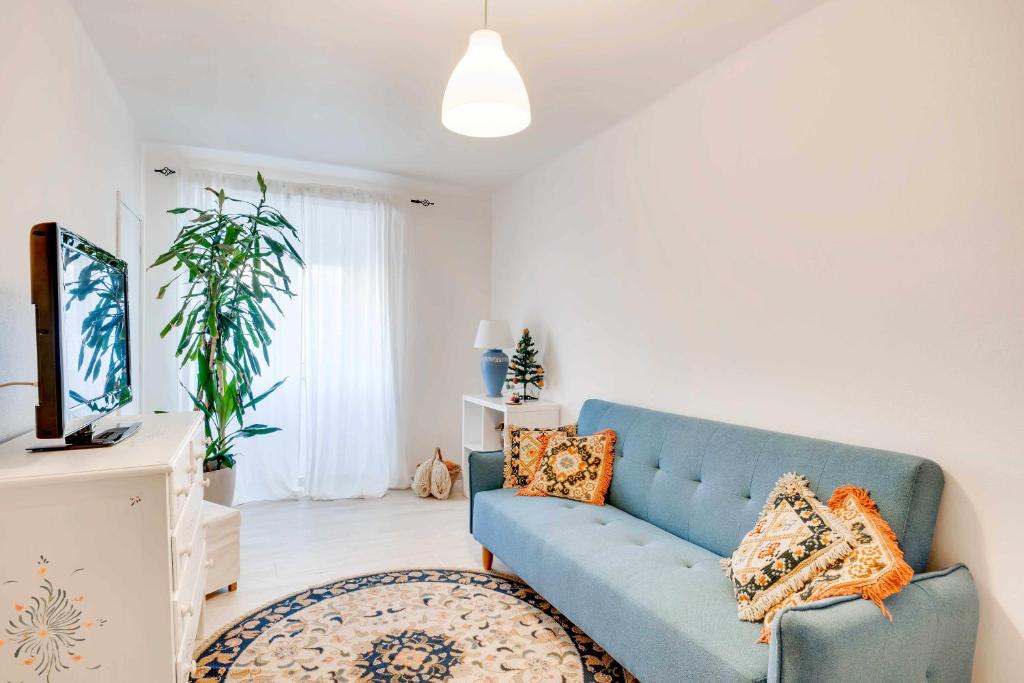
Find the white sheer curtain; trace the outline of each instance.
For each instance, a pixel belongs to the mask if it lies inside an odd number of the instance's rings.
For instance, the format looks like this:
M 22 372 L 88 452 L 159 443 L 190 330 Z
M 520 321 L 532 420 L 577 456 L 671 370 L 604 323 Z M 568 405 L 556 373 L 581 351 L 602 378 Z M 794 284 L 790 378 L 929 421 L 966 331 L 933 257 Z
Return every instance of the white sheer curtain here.
M 397 408 L 403 228 L 400 216 L 386 196 L 364 191 L 318 185 L 281 182 L 268 179 L 268 199 L 299 231 L 306 269 L 293 272 L 294 300 L 279 300 L 285 315 L 277 315 L 269 363 L 255 392 L 286 376 L 286 382 L 247 416 L 247 421 L 281 427 L 283 431 L 238 442 L 236 502 L 293 498 L 324 499 L 383 496 L 389 488 L 408 487 L 409 474 L 403 453 Z M 228 195 L 254 202 L 258 196 L 255 177 L 182 170 L 180 206 L 213 207 L 213 198 L 203 187 L 224 188 Z M 190 407 L 187 395 L 181 392 L 182 408 Z

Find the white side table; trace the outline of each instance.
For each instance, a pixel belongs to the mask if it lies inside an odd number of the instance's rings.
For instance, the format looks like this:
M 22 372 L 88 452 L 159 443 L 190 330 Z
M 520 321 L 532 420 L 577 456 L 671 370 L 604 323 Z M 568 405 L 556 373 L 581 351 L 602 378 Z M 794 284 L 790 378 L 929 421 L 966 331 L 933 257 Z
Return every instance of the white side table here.
M 500 450 L 502 446 L 502 435 L 496 428 L 499 424 L 547 428 L 559 426 L 560 412 L 560 405 L 545 400 L 534 400 L 515 405 L 504 403 L 504 398 L 487 396 L 482 394 L 467 394 L 462 396 L 462 455 L 461 460 L 463 488 L 463 495 L 465 495 L 465 485 L 468 475 L 468 454 L 473 451 L 485 451 Z
M 202 521 L 206 534 L 207 553 L 210 563 L 205 584 L 205 592 L 208 595 L 226 586 L 229 591 L 236 591 L 240 570 L 240 513 L 237 509 L 216 504 L 209 501 L 202 501 Z

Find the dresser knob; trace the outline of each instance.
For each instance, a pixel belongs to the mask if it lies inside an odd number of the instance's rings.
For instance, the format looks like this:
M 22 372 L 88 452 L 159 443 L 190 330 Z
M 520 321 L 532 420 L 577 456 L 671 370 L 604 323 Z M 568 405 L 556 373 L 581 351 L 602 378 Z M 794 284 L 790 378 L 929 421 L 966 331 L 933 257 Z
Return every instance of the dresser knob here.
M 211 558 L 206 561 L 205 566 L 207 568 L 212 568 L 214 564 L 214 560 Z
M 180 551 L 179 550 L 179 555 L 184 558 L 186 558 L 190 556 L 191 552 L 191 548 L 185 548 Z
M 182 616 L 191 616 L 193 613 L 193 609 L 191 605 L 184 605 L 180 607 L 180 612 Z
M 183 496 L 187 494 L 189 490 L 190 487 L 186 486 L 184 486 L 179 488 L 175 491 L 176 495 L 177 496 Z
M 202 481 L 201 485 L 205 488 L 209 487 L 211 483 L 211 479 L 206 478 Z

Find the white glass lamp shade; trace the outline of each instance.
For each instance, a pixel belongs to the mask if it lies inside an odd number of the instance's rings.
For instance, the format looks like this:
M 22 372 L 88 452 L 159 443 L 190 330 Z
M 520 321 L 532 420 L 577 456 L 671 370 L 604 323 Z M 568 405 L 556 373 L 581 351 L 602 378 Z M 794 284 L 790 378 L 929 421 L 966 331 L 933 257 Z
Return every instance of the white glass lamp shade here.
M 480 349 L 499 349 L 512 347 L 514 344 L 508 323 L 504 320 L 481 320 L 478 327 L 476 338 L 474 343 L 474 347 Z
M 467 51 L 455 68 L 446 87 L 442 107 L 442 122 L 445 127 L 461 135 L 485 138 L 500 137 L 518 133 L 530 125 L 531 119 L 530 103 L 524 83 L 517 69 L 504 51 L 500 34 L 490 29 L 480 29 L 471 34 Z

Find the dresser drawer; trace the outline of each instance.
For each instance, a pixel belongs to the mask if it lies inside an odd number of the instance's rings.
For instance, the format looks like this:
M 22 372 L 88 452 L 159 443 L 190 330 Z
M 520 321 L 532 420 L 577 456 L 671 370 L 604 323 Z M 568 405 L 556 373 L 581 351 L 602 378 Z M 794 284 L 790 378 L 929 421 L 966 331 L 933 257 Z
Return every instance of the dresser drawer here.
M 202 618 L 202 610 L 204 606 L 205 596 L 204 586 L 206 581 L 207 562 L 203 551 L 196 583 L 192 595 L 190 603 L 191 609 L 184 613 L 185 618 L 182 622 L 180 636 L 176 634 L 177 651 L 176 664 L 178 681 L 187 681 L 196 668 L 195 660 L 193 656 L 196 638 L 201 635 L 198 631 Z
M 190 556 L 185 564 L 181 582 L 175 594 L 172 618 L 174 622 L 175 643 L 179 644 L 187 638 L 188 628 L 191 622 L 197 618 L 202 608 L 205 597 L 204 589 L 207 568 L 206 564 L 205 541 L 200 537 L 195 550 Z
M 204 537 L 202 530 L 202 510 L 203 498 L 205 489 L 197 478 L 193 483 L 182 507 L 178 519 L 171 536 L 172 568 L 172 584 L 175 590 L 181 585 L 183 575 L 191 557 Z
M 176 524 L 187 501 L 194 482 L 201 479 L 201 470 L 204 451 L 196 439 L 190 439 L 180 450 L 176 455 L 171 464 L 171 471 L 169 479 L 169 488 L 171 519 Z

